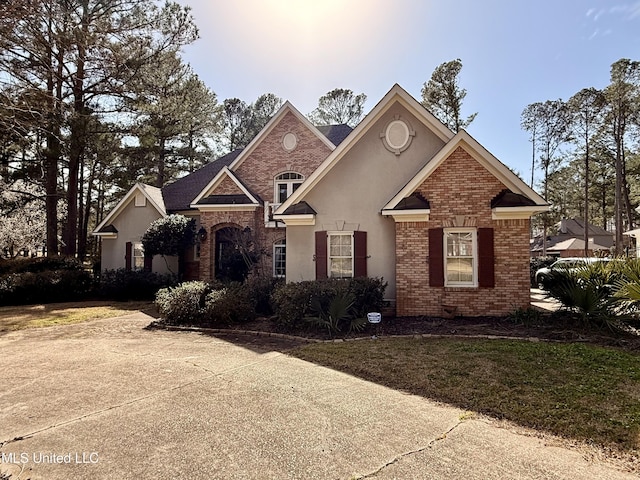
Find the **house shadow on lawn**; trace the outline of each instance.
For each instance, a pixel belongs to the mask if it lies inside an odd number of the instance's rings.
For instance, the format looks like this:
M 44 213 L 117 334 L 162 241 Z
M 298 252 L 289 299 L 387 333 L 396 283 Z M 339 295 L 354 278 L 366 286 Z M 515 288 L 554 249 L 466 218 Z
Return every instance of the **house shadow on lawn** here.
M 203 332 L 203 335 L 209 335 L 243 348 L 250 350 L 256 353 L 263 354 L 275 351 L 285 353 L 291 350 L 309 343 L 303 339 L 288 338 L 276 336 L 268 336 L 264 334 L 242 333 L 223 332 L 209 333 Z

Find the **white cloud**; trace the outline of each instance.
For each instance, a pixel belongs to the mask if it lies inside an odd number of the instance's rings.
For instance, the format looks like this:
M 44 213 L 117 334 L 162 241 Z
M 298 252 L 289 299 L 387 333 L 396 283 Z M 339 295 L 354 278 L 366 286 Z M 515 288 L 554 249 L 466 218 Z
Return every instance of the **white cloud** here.
M 628 4 L 623 4 L 614 6 L 609 9 L 610 13 L 615 14 L 620 14 L 627 19 L 630 20 L 640 17 L 640 1 L 636 1 Z

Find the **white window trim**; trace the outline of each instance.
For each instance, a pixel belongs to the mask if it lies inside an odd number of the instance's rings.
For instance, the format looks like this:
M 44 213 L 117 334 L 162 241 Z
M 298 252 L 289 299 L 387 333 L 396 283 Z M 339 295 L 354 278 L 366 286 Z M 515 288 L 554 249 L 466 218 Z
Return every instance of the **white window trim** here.
M 292 171 L 284 172 L 277 175 L 274 179 L 274 203 L 278 206 L 282 203 L 293 194 L 294 190 L 293 189 L 294 184 L 301 185 L 304 181 L 304 176 L 298 172 Z M 281 200 L 279 197 L 279 187 L 282 183 L 287 185 L 287 197 Z M 301 178 L 295 179 L 278 179 L 282 176 L 289 174 L 294 174 L 299 176 Z
M 327 276 L 330 278 L 353 278 L 355 273 L 354 269 L 355 269 L 355 251 L 354 231 L 327 231 Z M 331 262 L 332 258 L 349 258 L 345 256 L 331 256 L 331 236 L 349 236 L 351 243 L 351 275 L 348 277 L 332 277 L 331 272 Z
M 142 242 L 134 242 L 132 245 L 132 270 L 139 271 L 144 269 L 144 248 Z M 142 263 L 140 266 L 136 265 L 136 259 L 142 258 Z M 142 255 L 136 255 L 137 250 L 138 251 L 142 252 Z
M 273 277 L 276 278 L 286 278 L 286 240 L 279 240 L 273 243 L 273 249 Z M 276 273 L 276 251 L 280 248 L 284 248 L 285 262 L 285 274 L 280 274 Z
M 478 287 L 478 264 L 479 260 L 478 251 L 477 228 L 447 228 L 443 229 L 444 233 L 443 244 L 443 263 L 445 287 L 454 287 L 473 288 Z M 472 233 L 472 257 L 473 263 L 472 282 L 467 282 L 449 281 L 447 273 L 447 259 L 450 258 L 447 254 L 447 235 L 453 233 Z M 462 257 L 459 258 L 469 258 L 468 256 Z M 454 259 L 459 257 L 450 257 Z
M 135 207 L 146 207 L 146 200 L 147 200 L 144 194 L 140 192 L 135 195 L 134 204 Z

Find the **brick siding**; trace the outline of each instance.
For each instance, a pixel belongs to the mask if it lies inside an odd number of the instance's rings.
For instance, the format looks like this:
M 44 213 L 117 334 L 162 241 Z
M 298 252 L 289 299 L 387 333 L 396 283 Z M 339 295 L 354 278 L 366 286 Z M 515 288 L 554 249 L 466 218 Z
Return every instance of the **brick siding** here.
M 456 314 L 466 316 L 504 315 L 519 307 L 526 308 L 530 303 L 529 282 L 529 220 L 492 220 L 490 202 L 505 186 L 463 149 L 459 146 L 431 175 L 417 190 L 429 200 L 431 213 L 428 222 L 416 222 L 396 223 L 396 274 L 397 290 L 396 311 L 398 315 L 412 316 L 416 315 L 439 316 L 443 315 L 443 305 L 456 307 Z M 428 229 L 452 227 L 463 226 L 494 228 L 495 284 L 494 288 L 429 287 L 429 254 Z
M 273 128 L 243 161 L 234 172 L 238 179 L 253 193 L 258 195 L 262 201 L 274 203 L 274 177 L 282 172 L 294 171 L 308 177 L 331 152 L 330 148 L 291 113 L 287 112 Z M 250 227 L 253 233 L 256 244 L 256 249 L 260 251 L 260 259 L 253 273 L 258 274 L 273 275 L 273 243 L 286 237 L 285 228 L 266 228 L 264 224 L 264 210 L 261 206 L 254 212 L 201 212 L 200 223 L 208 232 L 207 241 L 202 245 L 200 257 L 200 280 L 209 281 L 216 277 L 211 256 L 215 248 L 215 232 L 223 227 L 233 226 L 241 228 Z M 234 194 L 241 192 L 232 180 L 225 178 L 211 194 Z M 291 151 L 285 150 L 282 144 L 283 135 L 291 132 L 297 136 L 297 147 Z

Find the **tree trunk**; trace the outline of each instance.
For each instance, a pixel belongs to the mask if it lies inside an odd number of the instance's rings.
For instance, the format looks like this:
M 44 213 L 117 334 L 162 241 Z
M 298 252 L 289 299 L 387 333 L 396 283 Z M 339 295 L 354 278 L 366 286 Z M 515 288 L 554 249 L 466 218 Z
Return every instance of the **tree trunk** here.
M 157 172 L 156 187 L 162 188 L 164 184 L 165 174 L 165 168 L 166 152 L 165 150 L 166 140 L 164 137 L 160 137 L 159 140 L 158 157 Z
M 76 31 L 76 44 L 78 56 L 76 62 L 76 73 L 73 83 L 74 110 L 71 128 L 68 187 L 67 192 L 67 219 L 65 245 L 65 254 L 75 256 L 77 252 L 78 224 L 78 194 L 79 170 L 86 143 L 86 113 L 84 98 L 84 84 L 86 53 L 85 43 L 88 32 L 88 0 L 82 0 L 82 23 L 80 29 Z
M 588 129 L 587 127 L 585 137 L 585 161 L 584 184 L 584 253 L 585 258 L 589 256 L 589 140 Z

